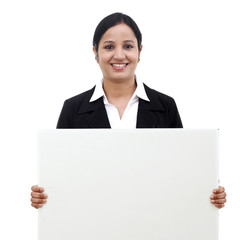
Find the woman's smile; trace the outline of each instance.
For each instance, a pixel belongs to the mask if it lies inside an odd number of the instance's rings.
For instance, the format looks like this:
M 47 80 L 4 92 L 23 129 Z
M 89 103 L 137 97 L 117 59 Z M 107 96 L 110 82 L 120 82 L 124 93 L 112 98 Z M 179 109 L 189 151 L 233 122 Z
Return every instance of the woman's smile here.
M 115 64 L 111 64 L 114 70 L 121 71 L 125 69 L 127 67 L 128 63 L 113 63 Z

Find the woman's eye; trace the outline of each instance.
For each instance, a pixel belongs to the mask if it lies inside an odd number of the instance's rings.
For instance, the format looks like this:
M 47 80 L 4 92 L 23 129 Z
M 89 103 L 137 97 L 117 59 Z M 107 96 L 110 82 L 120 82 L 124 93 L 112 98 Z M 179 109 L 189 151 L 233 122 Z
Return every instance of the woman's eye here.
M 126 45 L 123 47 L 129 49 L 132 48 L 134 47 L 131 45 Z
M 103 48 L 108 49 L 110 49 L 108 50 L 113 49 L 113 46 L 112 45 L 108 45 Z

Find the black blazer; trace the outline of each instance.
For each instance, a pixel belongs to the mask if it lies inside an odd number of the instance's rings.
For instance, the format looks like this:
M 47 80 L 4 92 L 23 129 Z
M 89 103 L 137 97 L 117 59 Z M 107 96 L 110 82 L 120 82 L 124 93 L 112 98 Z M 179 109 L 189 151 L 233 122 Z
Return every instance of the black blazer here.
M 95 87 L 76 96 L 69 99 L 65 101 L 57 124 L 57 128 L 111 128 L 110 125 L 105 107 L 103 102 L 103 98 L 100 98 L 92 102 L 89 102 L 94 91 Z M 142 99 L 139 99 L 139 106 L 137 116 L 137 128 L 183 128 L 182 124 L 178 110 L 174 99 L 166 95 L 149 88 L 149 87 L 144 84 L 145 90 L 150 102 L 146 101 Z

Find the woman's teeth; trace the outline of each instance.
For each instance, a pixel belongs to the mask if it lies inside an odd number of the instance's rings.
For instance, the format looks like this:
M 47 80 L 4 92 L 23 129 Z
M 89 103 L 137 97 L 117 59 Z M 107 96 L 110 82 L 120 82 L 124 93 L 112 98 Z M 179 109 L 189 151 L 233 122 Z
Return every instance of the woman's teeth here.
M 118 67 L 122 67 L 128 64 L 112 64 L 113 66 Z

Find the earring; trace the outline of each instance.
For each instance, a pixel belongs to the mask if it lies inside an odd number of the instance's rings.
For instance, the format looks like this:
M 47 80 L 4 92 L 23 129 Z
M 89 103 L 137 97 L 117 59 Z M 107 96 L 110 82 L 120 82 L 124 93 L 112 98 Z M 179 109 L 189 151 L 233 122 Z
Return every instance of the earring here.
M 96 56 L 95 55 L 95 60 L 98 61 L 100 59 Z

